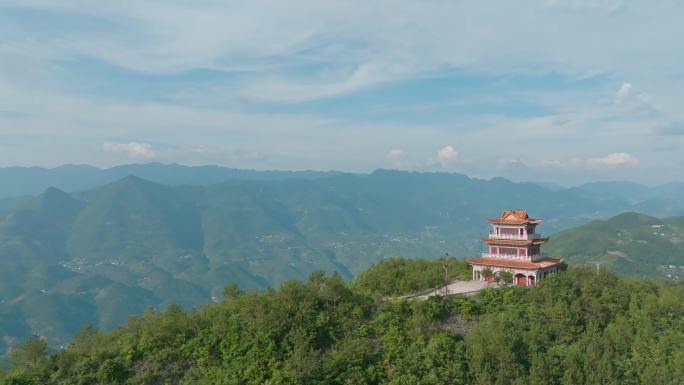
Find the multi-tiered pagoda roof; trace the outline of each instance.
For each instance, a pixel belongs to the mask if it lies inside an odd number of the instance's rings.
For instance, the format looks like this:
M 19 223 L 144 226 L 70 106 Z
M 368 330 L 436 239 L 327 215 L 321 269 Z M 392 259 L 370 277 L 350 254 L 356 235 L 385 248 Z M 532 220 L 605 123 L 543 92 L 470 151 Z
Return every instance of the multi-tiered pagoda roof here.
M 504 210 L 498 218 L 489 218 L 488 221 L 492 226 L 489 236 L 480 238 L 487 248 L 480 258 L 465 259 L 473 268 L 473 279 L 492 280 L 492 276 L 483 277 L 482 273 L 488 269 L 497 274 L 502 271 L 511 272 L 515 278 L 515 283 L 529 285 L 534 283 L 549 273 L 557 271 L 563 260 L 547 257 L 541 253 L 541 245 L 547 242 L 549 238 L 536 233 L 536 226 L 542 222 L 542 218 L 531 218 L 525 210 Z

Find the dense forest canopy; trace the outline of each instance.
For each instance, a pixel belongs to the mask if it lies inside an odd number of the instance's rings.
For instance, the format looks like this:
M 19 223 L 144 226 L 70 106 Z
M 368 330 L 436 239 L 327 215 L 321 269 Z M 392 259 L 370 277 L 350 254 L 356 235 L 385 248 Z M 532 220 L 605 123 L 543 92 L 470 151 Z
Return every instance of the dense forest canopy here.
M 488 289 L 473 297 L 452 296 L 421 301 L 387 300 L 385 296 L 364 282 L 367 276 L 349 284 L 336 275 L 312 274 L 307 281 L 288 281 L 278 289 L 241 291 L 235 284 L 224 289 L 225 300 L 188 313 L 173 304 L 162 311 L 149 310 L 131 318 L 126 326 L 106 333 L 88 327 L 80 330 L 69 345 L 49 355 L 38 336 L 14 348 L 9 358 L 14 367 L 0 379 L 1 384 L 419 384 L 679 384 L 684 376 L 684 283 L 618 277 L 610 272 L 571 267 L 567 272 L 551 276 L 534 288 L 521 287 Z M 405 269 L 406 262 L 384 263 L 383 268 L 398 268 L 401 272 L 386 272 L 406 277 L 395 282 L 399 287 L 379 287 L 382 292 L 396 292 L 408 282 L 423 279 L 406 275 L 425 276 L 425 269 Z
M 442 259 L 429 260 L 397 257 L 381 261 L 373 265 L 356 277 L 353 284 L 355 288 L 388 296 L 414 293 L 436 287 L 444 282 L 444 275 L 443 266 L 446 260 Z M 472 271 L 465 261 L 454 258 L 448 258 L 446 262 L 448 269 L 448 279 L 471 280 Z

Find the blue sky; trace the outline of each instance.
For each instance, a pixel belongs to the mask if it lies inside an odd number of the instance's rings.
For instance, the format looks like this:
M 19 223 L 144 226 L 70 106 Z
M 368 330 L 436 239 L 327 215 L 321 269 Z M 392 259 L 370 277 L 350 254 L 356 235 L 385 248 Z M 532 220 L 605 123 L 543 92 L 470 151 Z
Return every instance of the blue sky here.
M 363 172 L 379 168 L 458 172 L 480 177 L 504 176 L 517 180 L 549 181 L 568 185 L 594 180 L 631 180 L 652 184 L 684 179 L 684 86 L 682 64 L 684 60 L 684 6 L 679 1 L 559 0 L 468 2 L 427 0 L 357 1 L 162 1 L 0 0 L 0 167 L 16 165 L 54 166 L 67 163 L 87 163 L 105 167 L 123 163 L 156 161 L 266 169 L 332 169 Z

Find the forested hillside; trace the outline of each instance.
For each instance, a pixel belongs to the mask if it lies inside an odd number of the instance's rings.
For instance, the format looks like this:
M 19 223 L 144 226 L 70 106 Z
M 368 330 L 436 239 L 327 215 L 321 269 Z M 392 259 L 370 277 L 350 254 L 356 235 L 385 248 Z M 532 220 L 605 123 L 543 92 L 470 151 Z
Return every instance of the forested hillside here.
M 478 180 L 461 175 L 378 171 L 368 175 L 341 175 L 279 178 L 262 176 L 262 180 L 234 180 L 210 186 L 167 186 L 131 176 L 85 192 L 67 193 L 54 187 L 35 197 L 16 200 L 13 207 L 0 214 L 0 351 L 36 332 L 46 337 L 52 347 L 61 345 L 86 322 L 105 330 L 123 324 L 130 314 L 175 303 L 187 310 L 218 298 L 225 282 L 232 281 L 245 288 L 276 287 L 290 278 L 305 279 L 312 271 L 338 272 L 348 280 L 376 261 L 399 255 L 430 259 L 447 253 L 462 258 L 480 253 L 479 237 L 488 231 L 485 219 L 511 207 L 528 209 L 545 219 L 542 231 L 548 233 L 614 214 L 633 206 L 626 200 L 601 198 L 578 189 L 553 192 L 531 183 L 514 183 L 504 179 Z
M 679 384 L 684 375 L 684 284 L 616 277 L 605 270 L 575 268 L 549 277 L 536 287 L 487 289 L 475 297 L 439 297 L 424 301 L 386 301 L 370 285 L 345 284 L 339 275 L 312 274 L 307 281 L 288 281 L 278 290 L 240 290 L 234 285 L 226 286 L 222 302 L 188 313 L 173 304 L 158 312 L 149 310 L 130 319 L 126 326 L 107 333 L 84 327 L 66 347 L 48 356 L 46 342 L 36 337 L 15 348 L 9 358 L 13 367 L 0 384 L 314 384 L 568 384 L 645 384 L 652 385 Z M 404 263 L 398 263 L 396 275 L 415 281 L 436 267 L 427 262 L 414 265 L 415 277 L 409 277 Z
M 606 220 L 597 220 L 579 227 L 566 230 L 554 235 L 546 248 L 550 254 L 566 256 L 567 261 L 573 263 L 599 264 L 619 273 L 640 276 L 653 276 L 671 279 L 680 279 L 684 274 L 684 216 L 662 219 L 635 213 L 625 213 Z

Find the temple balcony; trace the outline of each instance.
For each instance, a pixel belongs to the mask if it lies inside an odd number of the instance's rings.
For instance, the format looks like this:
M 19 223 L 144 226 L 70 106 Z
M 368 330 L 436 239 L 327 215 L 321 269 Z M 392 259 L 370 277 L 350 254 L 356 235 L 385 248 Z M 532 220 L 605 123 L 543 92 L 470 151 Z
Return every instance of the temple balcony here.
M 526 234 L 522 235 L 516 234 L 503 234 L 501 233 L 497 234 L 491 230 L 488 237 L 491 239 L 496 239 L 519 240 L 529 240 L 540 239 L 542 238 L 541 234 Z
M 548 258 L 548 256 L 544 254 L 538 254 L 530 256 L 524 256 L 512 254 L 494 254 L 487 252 L 482 252 L 482 258 L 505 259 L 518 260 L 531 261 L 535 261 L 541 259 Z

